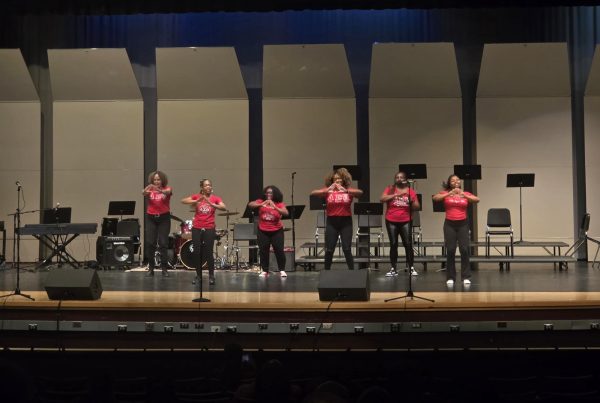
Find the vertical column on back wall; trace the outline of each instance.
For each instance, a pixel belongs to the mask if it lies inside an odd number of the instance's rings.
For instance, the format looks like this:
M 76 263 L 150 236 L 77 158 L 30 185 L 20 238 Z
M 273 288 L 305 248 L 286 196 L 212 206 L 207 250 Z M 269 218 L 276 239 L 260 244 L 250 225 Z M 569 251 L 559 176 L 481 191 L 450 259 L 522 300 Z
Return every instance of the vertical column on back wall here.
M 587 123 L 594 119 L 588 119 L 587 103 L 586 82 L 589 89 L 597 88 L 595 83 L 598 79 L 596 72 L 593 85 L 588 79 L 593 57 L 599 57 L 598 52 L 594 55 L 595 43 L 595 27 L 594 8 L 582 7 L 571 7 L 568 13 L 568 28 L 569 57 L 571 66 L 572 124 L 573 170 L 573 198 L 574 208 L 573 215 L 574 219 L 573 226 L 574 237 L 577 237 L 583 216 L 593 207 L 595 203 L 587 203 L 587 196 L 588 186 L 595 187 L 595 182 L 588 179 L 587 168 L 588 164 L 592 165 L 596 159 L 593 154 L 598 147 L 586 147 L 586 139 L 588 135 L 594 136 L 595 128 L 588 132 Z M 587 243 L 578 250 L 578 259 L 587 261 L 588 255 Z M 592 220 L 590 224 L 592 229 L 599 229 L 600 225 Z M 596 114 L 597 108 L 590 105 L 592 116 Z M 588 151 L 592 159 L 588 162 L 587 155 Z M 596 70 L 600 67 L 595 63 Z M 592 144 L 596 144 L 591 138 Z

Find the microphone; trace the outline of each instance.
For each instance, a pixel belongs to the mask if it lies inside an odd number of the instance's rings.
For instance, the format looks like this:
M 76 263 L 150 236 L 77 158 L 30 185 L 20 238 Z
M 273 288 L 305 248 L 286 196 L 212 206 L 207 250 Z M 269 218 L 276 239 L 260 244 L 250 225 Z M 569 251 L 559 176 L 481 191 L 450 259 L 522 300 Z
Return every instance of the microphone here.
M 57 211 L 59 209 L 60 205 L 61 204 L 57 202 L 55 207 L 54 210 L 55 211 Z
M 293 178 L 296 174 L 295 170 L 293 173 L 292 171 L 292 176 Z
M 16 186 L 21 187 L 21 184 L 19 180 L 18 179 L 15 183 Z

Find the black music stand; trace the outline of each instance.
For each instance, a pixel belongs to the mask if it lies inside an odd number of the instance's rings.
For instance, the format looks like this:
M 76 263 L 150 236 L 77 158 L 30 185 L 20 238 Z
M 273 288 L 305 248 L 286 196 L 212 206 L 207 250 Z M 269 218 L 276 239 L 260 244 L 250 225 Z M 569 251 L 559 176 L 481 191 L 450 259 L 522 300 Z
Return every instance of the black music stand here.
M 359 165 L 341 165 L 337 164 L 332 166 L 334 171 L 340 168 L 346 168 L 352 177 L 353 181 L 358 181 L 362 180 L 362 171 Z
M 379 217 L 379 226 L 381 226 L 381 217 L 383 214 L 383 205 L 381 202 L 373 203 L 360 202 L 354 204 L 354 214 L 358 216 L 359 226 L 360 228 L 360 216 L 367 216 L 367 250 L 367 268 L 370 268 L 370 228 L 376 226 L 377 222 L 375 217 Z M 360 233 L 357 235 L 366 235 Z
M 444 213 L 445 211 L 445 206 L 443 201 L 432 201 L 433 212 L 439 212 Z
M 528 173 L 524 174 L 522 173 L 520 174 L 507 174 L 507 187 L 519 187 L 519 206 L 520 236 L 520 240 L 513 243 L 524 243 L 523 238 L 522 212 L 522 187 L 534 187 L 535 175 L 534 173 Z
M 259 208 L 252 208 L 248 205 L 247 205 L 241 218 L 247 218 L 249 223 L 254 223 L 256 219 L 257 212 Z M 253 264 L 258 263 L 258 249 L 254 248 L 249 248 L 249 262 Z M 257 242 L 256 240 L 250 240 L 249 245 L 256 246 Z M 227 236 L 226 241 L 228 247 L 228 242 L 229 238 L 228 237 L 229 232 L 227 232 Z M 229 216 L 227 216 L 227 227 L 229 227 Z M 255 201 L 254 200 L 249 201 Z
M 405 172 L 406 176 L 409 181 L 419 179 L 427 179 L 427 171 L 426 164 L 399 164 L 398 172 Z
M 462 180 L 479 180 L 482 178 L 481 173 L 481 165 L 454 165 L 454 174 L 458 176 Z
M 134 215 L 135 209 L 136 201 L 110 201 L 108 209 L 108 215 L 117 215 L 121 216 L 121 220 L 123 215 Z

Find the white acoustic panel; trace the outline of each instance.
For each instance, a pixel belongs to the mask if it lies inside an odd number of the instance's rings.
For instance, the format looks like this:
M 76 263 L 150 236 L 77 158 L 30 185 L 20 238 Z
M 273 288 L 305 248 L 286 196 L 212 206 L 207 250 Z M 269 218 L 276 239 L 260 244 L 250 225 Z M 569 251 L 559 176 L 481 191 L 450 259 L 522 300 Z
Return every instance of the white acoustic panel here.
M 157 83 L 158 99 L 163 100 L 206 99 L 247 99 L 247 94 L 234 47 L 216 47 L 212 48 L 190 47 L 188 48 L 156 48 Z
M 53 109 L 54 162 L 53 177 L 54 190 L 53 201 L 64 207 L 72 207 L 72 222 L 96 222 L 100 224 L 107 213 L 109 202 L 115 200 L 136 200 L 136 218 L 143 218 L 143 201 L 141 193 L 144 185 L 143 160 L 143 101 L 119 101 L 117 102 L 54 102 Z M 99 226 L 97 235 L 77 238 L 70 246 L 71 251 L 75 257 L 80 259 L 95 258 L 95 241 L 100 232 Z
M 462 162 L 462 141 L 461 100 L 449 98 L 445 99 L 421 99 L 397 98 L 395 99 L 371 99 L 369 112 L 370 122 L 371 200 L 378 200 L 386 186 L 392 184 L 399 164 L 414 164 L 423 163 L 427 164 L 428 178 L 417 181 L 415 190 L 423 195 L 423 210 L 421 214 L 423 237 L 427 240 L 438 240 L 443 239 L 442 227 L 444 218 L 444 213 L 434 213 L 431 196 L 441 190 L 441 184 L 453 171 L 453 166 Z
M 483 53 L 478 86 L 477 97 L 570 97 L 570 82 L 567 43 L 518 43 L 516 44 L 485 44 Z
M 478 139 L 477 144 L 478 161 L 482 166 L 483 180 L 479 182 L 478 189 L 481 200 L 479 211 L 480 234 L 484 235 L 488 208 L 506 207 L 511 210 L 513 226 L 518 237 L 521 229 L 519 223 L 519 188 L 506 188 L 506 175 L 510 173 L 535 173 L 535 188 L 523 188 L 523 236 L 525 240 L 558 240 L 573 243 L 573 195 L 570 98 L 481 98 L 477 100 L 478 119 L 477 124 Z M 540 254 L 540 250 L 519 250 L 520 253 Z
M 373 45 L 369 94 L 370 98 L 459 98 L 461 94 L 455 51 L 452 43 L 378 43 Z
M 230 211 L 237 211 L 241 214 L 231 217 L 231 223 L 240 219 L 248 200 L 249 161 L 248 122 L 248 100 L 218 100 L 172 101 L 160 100 L 158 104 L 157 148 L 158 156 L 158 169 L 165 172 L 174 191 L 171 207 L 174 214 L 183 219 L 192 219 L 194 214 L 189 207 L 180 203 L 181 199 L 200 190 L 199 181 L 205 177 L 213 182 L 214 194 L 221 197 Z M 226 228 L 226 217 L 217 217 L 217 228 Z
M 285 204 L 291 204 L 291 173 L 297 172 L 295 178 L 294 203 L 307 206 L 301 219 L 296 221 L 296 247 L 305 242 L 314 241 L 316 218 L 316 212 L 309 210 L 309 195 L 312 190 L 324 186 L 324 177 L 332 171 L 333 165 L 343 164 L 356 165 L 356 140 L 355 99 L 264 99 L 263 104 L 263 164 L 264 174 L 263 181 L 265 185 L 276 185 L 283 191 Z M 286 246 L 291 244 L 291 234 L 286 232 Z M 298 254 L 304 254 L 308 251 L 298 251 Z M 292 225 L 288 220 L 286 227 Z M 325 238 L 321 233 L 321 242 Z
M 53 101 L 83 101 L 106 100 L 141 100 L 141 94 L 134 75 L 127 53 L 125 49 L 93 49 L 60 49 L 48 50 L 48 57 Z
M 344 46 L 340 44 L 319 44 L 317 45 L 268 45 L 264 47 L 263 56 L 263 98 L 354 98 L 353 86 Z
M 13 250 L 13 216 L 8 215 L 16 212 L 18 199 L 20 209 L 26 213 L 21 216 L 21 225 L 39 223 L 39 213 L 30 211 L 38 211 L 40 202 L 41 150 L 41 115 L 39 99 L 28 70 L 19 49 L 0 49 L 0 186 L 3 190 L 0 194 L 0 221 L 4 221 L 7 240 L 6 259 L 10 262 L 14 261 Z M 38 241 L 32 237 L 23 235 L 20 246 L 20 259 L 24 262 L 36 261 L 39 253 Z M 17 193 L 17 181 L 22 185 L 22 192 L 18 198 Z
M 0 49 L 0 102 L 10 101 L 11 102 L 38 101 L 39 98 L 24 60 L 19 49 Z

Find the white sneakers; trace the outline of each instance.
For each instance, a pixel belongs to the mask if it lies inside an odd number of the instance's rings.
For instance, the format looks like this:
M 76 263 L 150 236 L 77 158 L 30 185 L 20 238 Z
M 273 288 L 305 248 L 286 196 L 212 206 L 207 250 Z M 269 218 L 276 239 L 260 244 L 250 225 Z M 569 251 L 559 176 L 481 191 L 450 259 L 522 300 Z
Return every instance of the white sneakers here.
M 268 277 L 269 273 L 270 272 L 262 271 L 261 272 L 259 275 L 259 277 L 265 278 Z
M 389 272 L 384 276 L 389 277 L 394 277 L 398 276 L 398 272 L 393 268 L 391 268 Z
M 417 276 L 418 274 L 418 272 L 413 268 L 415 267 L 411 267 L 410 270 L 410 275 L 413 276 Z
M 287 273 L 284 271 L 282 270 L 278 273 L 280 273 L 280 277 L 284 278 L 287 277 Z
M 466 286 L 470 286 L 471 284 L 471 280 L 467 278 L 468 279 L 463 279 L 463 285 Z M 454 280 L 452 279 L 448 279 L 446 282 L 447 286 L 453 286 L 454 284 Z

